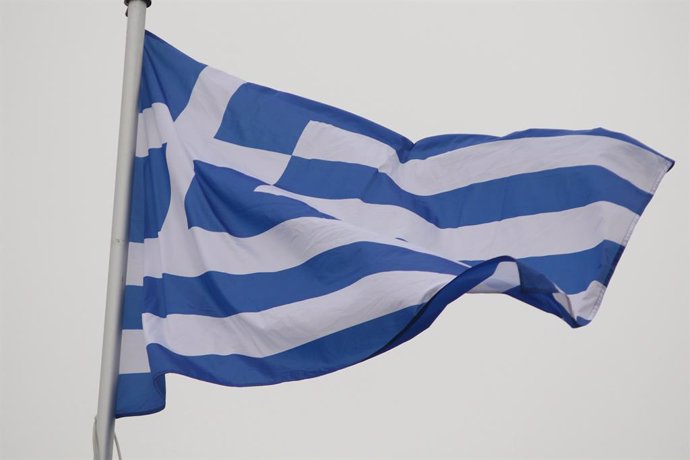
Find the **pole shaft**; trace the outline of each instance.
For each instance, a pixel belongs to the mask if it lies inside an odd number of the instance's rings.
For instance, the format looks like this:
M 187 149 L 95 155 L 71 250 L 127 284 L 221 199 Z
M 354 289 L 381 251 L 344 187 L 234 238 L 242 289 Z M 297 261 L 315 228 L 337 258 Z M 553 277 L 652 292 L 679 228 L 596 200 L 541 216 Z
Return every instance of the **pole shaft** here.
M 132 169 L 135 148 L 138 112 L 138 99 L 141 76 L 146 10 L 147 4 L 142 0 L 131 0 L 128 5 L 128 12 L 119 134 L 109 262 L 99 392 L 95 431 L 96 435 L 94 458 L 98 460 L 108 460 L 112 459 L 115 420 L 114 416 L 115 400 L 120 357 L 122 302 L 124 290 L 127 258 L 128 240 L 127 236 L 131 189 Z

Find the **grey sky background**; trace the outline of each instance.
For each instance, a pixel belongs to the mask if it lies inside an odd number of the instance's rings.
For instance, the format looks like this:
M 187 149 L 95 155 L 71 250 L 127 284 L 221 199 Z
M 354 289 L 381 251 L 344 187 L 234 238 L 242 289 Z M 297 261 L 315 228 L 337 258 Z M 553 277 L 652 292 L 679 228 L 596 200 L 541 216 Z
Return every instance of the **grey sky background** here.
M 125 459 L 215 458 L 378 459 L 485 458 L 611 459 L 690 458 L 690 322 L 689 309 L 690 9 L 688 1 L 544 1 L 266 1 L 155 0 L 148 12 L 147 28 L 200 61 L 242 78 L 350 110 L 414 139 L 447 132 L 503 134 L 531 127 L 585 129 L 601 126 L 628 134 L 676 160 L 640 222 L 612 280 L 597 319 L 587 327 L 573 331 L 558 319 L 502 295 L 472 295 L 453 303 L 427 332 L 391 352 L 348 369 L 313 380 L 260 388 L 228 388 L 168 375 L 168 407 L 160 414 L 119 420 L 117 428 Z M 96 406 L 125 29 L 124 6 L 118 0 L 2 1 L 0 8 L 0 459 L 74 459 L 91 457 L 91 426 Z

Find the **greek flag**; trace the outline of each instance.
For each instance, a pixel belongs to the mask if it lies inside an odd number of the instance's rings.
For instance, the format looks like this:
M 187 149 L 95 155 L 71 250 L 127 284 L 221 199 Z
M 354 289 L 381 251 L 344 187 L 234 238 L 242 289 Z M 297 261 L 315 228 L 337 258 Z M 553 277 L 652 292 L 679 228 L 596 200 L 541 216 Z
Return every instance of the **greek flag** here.
M 502 293 L 521 300 L 576 327 L 588 324 L 597 312 L 608 282 L 636 223 L 673 161 L 626 135 L 599 128 L 579 131 L 531 129 L 502 137 L 458 134 L 435 136 L 415 142 L 368 120 L 323 104 L 241 80 L 193 60 L 152 34 L 146 33 L 129 231 L 129 246 L 116 412 L 118 417 L 159 412 L 165 405 L 165 373 L 175 373 L 228 386 L 265 385 L 320 376 L 371 358 L 409 340 L 429 326 L 449 303 L 466 293 Z

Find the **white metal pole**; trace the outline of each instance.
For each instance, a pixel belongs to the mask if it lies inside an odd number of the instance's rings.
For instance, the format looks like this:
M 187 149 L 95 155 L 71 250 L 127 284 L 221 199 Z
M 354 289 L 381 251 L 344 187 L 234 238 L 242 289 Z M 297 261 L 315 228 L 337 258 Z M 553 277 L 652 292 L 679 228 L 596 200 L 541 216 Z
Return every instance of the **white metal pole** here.
M 114 414 L 115 399 L 120 356 L 122 303 L 124 289 L 127 258 L 128 238 L 127 234 L 131 188 L 131 179 L 136 137 L 138 110 L 138 99 L 141 76 L 146 10 L 151 0 L 124 0 L 127 7 L 127 26 L 118 146 L 108 276 L 98 404 L 97 414 L 95 424 L 94 458 L 98 460 L 110 460 L 112 456 L 115 419 Z

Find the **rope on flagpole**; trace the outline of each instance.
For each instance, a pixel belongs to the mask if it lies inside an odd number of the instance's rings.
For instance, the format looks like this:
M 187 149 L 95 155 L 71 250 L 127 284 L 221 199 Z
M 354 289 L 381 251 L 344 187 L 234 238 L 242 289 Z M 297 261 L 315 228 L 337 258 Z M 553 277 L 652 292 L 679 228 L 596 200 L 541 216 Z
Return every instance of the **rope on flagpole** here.
M 127 7 L 127 27 L 119 130 L 111 236 L 102 353 L 97 414 L 95 423 L 94 460 L 112 460 L 115 418 L 115 401 L 120 358 L 122 302 L 124 290 L 128 243 L 127 235 L 132 176 L 138 113 L 138 99 L 142 64 L 146 8 L 151 4 L 151 0 L 124 0 Z
M 92 440 L 93 448 L 94 452 L 98 452 L 99 448 L 98 438 L 96 431 L 96 417 L 94 417 L 93 427 L 92 434 Z M 116 449 L 118 460 L 122 460 L 121 451 L 117 435 L 114 431 L 114 441 Z

